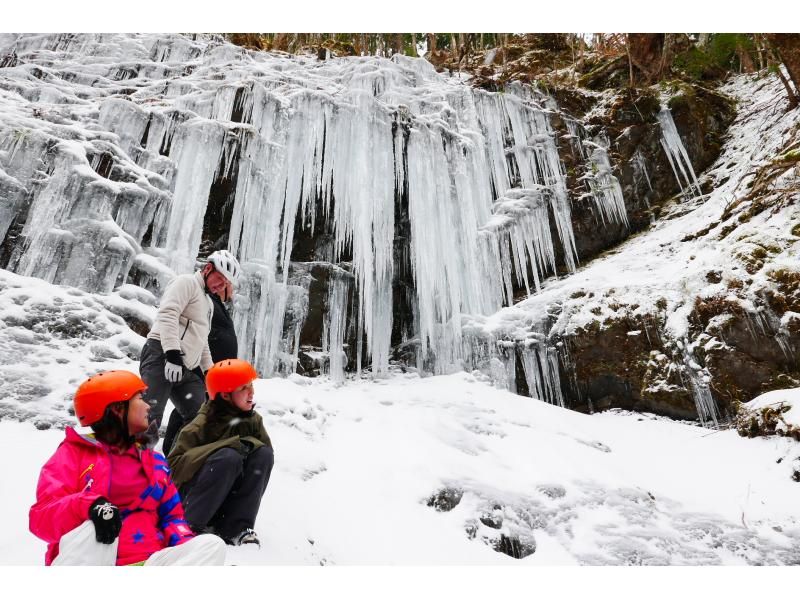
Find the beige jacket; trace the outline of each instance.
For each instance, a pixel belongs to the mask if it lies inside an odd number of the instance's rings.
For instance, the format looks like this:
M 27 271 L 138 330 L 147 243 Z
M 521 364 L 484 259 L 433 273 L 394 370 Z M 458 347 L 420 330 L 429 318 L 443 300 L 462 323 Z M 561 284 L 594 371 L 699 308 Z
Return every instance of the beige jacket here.
M 213 311 L 213 303 L 206 293 L 202 273 L 199 271 L 192 274 L 179 275 L 168 284 L 161 299 L 155 322 L 147 337 L 160 341 L 163 351 L 180 350 L 183 354 L 184 365 L 189 369 L 194 369 L 199 365 L 205 371 L 213 364 L 208 344 L 208 338 Z

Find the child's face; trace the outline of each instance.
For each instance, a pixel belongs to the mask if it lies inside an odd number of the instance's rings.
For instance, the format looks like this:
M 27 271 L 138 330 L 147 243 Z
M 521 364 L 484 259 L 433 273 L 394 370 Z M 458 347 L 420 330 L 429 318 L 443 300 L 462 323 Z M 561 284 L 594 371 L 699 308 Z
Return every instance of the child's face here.
M 254 399 L 254 390 L 251 382 L 237 388 L 230 395 L 230 402 L 241 411 L 248 412 L 253 409 L 255 404 Z
M 135 435 L 147 429 L 149 424 L 148 417 L 150 407 L 147 402 L 143 400 L 141 391 L 129 400 L 128 422 L 129 434 Z

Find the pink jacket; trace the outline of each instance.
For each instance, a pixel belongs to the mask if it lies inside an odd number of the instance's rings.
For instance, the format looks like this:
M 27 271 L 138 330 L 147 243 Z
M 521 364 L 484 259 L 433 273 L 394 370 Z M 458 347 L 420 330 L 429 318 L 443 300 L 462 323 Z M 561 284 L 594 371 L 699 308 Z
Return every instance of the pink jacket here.
M 60 537 L 89 519 L 89 507 L 100 496 L 109 496 L 112 472 L 108 447 L 89 435 L 83 435 L 67 427 L 66 436 L 53 455 L 42 468 L 37 486 L 37 500 L 28 513 L 31 532 L 49 544 L 44 562 L 49 566 L 58 554 Z M 141 552 L 135 544 L 141 541 L 142 535 L 155 536 L 162 548 L 180 544 L 195 536 L 184 519 L 184 511 L 177 491 L 171 479 L 166 458 L 150 449 L 139 449 L 139 455 L 150 485 L 132 507 L 121 511 L 123 523 L 118 550 L 118 566 L 141 560 Z

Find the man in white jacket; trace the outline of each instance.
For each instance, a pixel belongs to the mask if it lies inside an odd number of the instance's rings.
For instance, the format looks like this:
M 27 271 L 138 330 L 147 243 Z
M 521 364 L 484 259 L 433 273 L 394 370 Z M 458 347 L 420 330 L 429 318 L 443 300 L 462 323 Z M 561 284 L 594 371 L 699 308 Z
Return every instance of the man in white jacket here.
M 207 264 L 194 274 L 179 275 L 168 284 L 162 297 L 155 322 L 140 355 L 140 375 L 148 387 L 145 398 L 150 405 L 150 415 L 152 440 L 157 441 L 156 432 L 160 426 L 167 399 L 170 398 L 185 423 L 192 420 L 205 399 L 204 373 L 213 364 L 208 344 L 208 338 L 214 307 L 208 293 L 218 294 L 229 284 L 235 284 L 240 268 L 234 256 L 227 251 L 218 251 L 211 255 Z M 167 430 L 162 449 L 164 455 L 168 454 L 178 430 Z

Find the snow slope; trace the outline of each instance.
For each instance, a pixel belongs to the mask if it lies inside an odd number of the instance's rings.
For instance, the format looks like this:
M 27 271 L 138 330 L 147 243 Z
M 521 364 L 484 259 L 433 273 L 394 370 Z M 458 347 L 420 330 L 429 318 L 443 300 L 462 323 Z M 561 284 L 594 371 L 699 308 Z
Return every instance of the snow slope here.
M 785 438 L 742 439 L 733 431 L 714 431 L 646 415 L 618 412 L 584 415 L 496 389 L 466 373 L 424 378 L 396 373 L 386 381 L 360 380 L 338 387 L 325 380 L 300 378 L 259 380 L 256 385 L 257 405 L 275 445 L 276 466 L 256 524 L 263 547 L 229 548 L 229 564 L 682 564 L 797 564 L 800 529 L 796 508 L 800 487 L 790 479 L 793 461 L 800 457 L 800 444 Z M 37 431 L 30 423 L 0 421 L 1 479 L 15 481 L 0 488 L 0 507 L 8 527 L 0 539 L 0 564 L 41 564 L 45 545 L 27 532 L 27 510 L 33 501 L 37 471 L 64 435 L 56 430 Z M 502 534 L 536 548 L 534 553 L 519 561 L 491 548 Z M 445 487 L 464 494 L 455 508 L 442 512 L 426 504 Z

